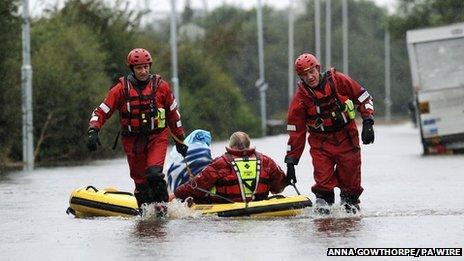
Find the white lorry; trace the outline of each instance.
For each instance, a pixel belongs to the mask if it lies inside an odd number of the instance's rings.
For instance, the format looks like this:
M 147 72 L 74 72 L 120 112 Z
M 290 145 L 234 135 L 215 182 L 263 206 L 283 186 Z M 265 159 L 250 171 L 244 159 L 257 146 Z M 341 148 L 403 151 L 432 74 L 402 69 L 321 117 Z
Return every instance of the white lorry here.
M 414 102 L 417 122 L 420 130 L 424 154 L 457 153 L 464 152 L 464 22 L 445 26 L 407 31 L 407 44 L 412 78 Z

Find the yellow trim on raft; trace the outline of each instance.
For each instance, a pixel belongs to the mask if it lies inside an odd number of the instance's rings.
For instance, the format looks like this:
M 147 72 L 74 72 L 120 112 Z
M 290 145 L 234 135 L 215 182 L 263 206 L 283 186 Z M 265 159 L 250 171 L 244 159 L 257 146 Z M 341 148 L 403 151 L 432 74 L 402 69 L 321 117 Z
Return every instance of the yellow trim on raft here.
M 219 204 L 196 204 L 193 206 L 194 210 L 199 211 L 205 215 L 212 215 L 216 214 L 221 217 L 244 216 L 262 216 L 266 217 L 289 216 L 293 216 L 301 214 L 303 208 L 310 207 L 312 206 L 312 202 L 308 197 L 300 195 L 301 196 L 291 196 L 279 198 L 272 198 L 268 200 L 256 201 L 249 202 L 247 205 L 242 202 Z
M 120 192 L 113 188 L 101 189 L 99 190 L 92 186 L 88 186 L 86 187 L 78 188 L 71 193 L 70 202 L 70 206 L 71 212 L 77 217 L 100 216 L 119 216 L 130 217 L 138 214 L 138 206 L 135 198 L 132 193 L 126 192 Z

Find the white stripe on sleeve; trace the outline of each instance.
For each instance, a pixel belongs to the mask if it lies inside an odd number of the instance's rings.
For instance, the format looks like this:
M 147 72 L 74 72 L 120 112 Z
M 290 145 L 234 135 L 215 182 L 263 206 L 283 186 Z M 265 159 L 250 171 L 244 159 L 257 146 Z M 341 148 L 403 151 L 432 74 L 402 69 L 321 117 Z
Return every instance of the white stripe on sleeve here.
M 287 125 L 287 131 L 296 131 L 296 125 Z
M 366 90 L 362 95 L 358 97 L 358 101 L 361 103 L 363 103 L 369 96 L 370 98 L 370 95 Z
M 369 103 L 366 103 L 365 105 L 365 109 L 369 109 L 374 110 L 374 108 L 373 104 Z
M 170 107 L 170 111 L 172 111 L 177 107 L 177 103 L 175 99 L 174 100 Z
M 104 103 L 101 103 L 99 107 L 107 114 L 110 110 L 110 107 Z

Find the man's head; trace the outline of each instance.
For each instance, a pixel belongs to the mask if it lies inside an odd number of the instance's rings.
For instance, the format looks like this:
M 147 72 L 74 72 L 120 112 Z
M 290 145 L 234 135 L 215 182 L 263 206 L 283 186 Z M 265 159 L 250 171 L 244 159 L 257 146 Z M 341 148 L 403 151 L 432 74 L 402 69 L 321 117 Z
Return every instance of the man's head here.
M 230 136 L 229 143 L 229 148 L 237 150 L 243 150 L 250 149 L 250 137 L 244 132 L 239 131 L 234 133 Z
M 320 78 L 320 73 L 321 67 L 319 62 L 316 57 L 311 54 L 307 53 L 302 53 L 295 61 L 295 70 L 299 76 L 305 83 L 311 87 L 315 87 L 319 84 Z
M 131 50 L 127 56 L 127 59 L 126 64 L 133 72 L 136 78 L 141 81 L 144 81 L 148 79 L 150 74 L 150 69 L 152 62 L 152 58 L 149 52 L 146 50 L 142 48 L 137 48 L 132 50 Z

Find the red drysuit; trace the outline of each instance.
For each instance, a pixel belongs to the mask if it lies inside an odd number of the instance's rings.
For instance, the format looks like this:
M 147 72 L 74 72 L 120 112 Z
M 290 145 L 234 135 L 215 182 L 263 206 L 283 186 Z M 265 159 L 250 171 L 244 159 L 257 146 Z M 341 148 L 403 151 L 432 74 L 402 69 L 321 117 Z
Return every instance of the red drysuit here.
M 297 165 L 305 146 L 306 135 L 309 131 L 308 141 L 314 169 L 314 177 L 316 184 L 311 188 L 317 197 L 323 198 L 329 203 L 333 203 L 334 199 L 333 192 L 334 187 L 340 187 L 342 199 L 348 197 L 357 201 L 363 190 L 361 186 L 361 159 L 358 132 L 353 116 L 350 117 L 347 107 L 348 99 L 352 101 L 363 119 L 372 119 L 374 111 L 372 98 L 362 86 L 347 76 L 332 69 L 321 76 L 321 80 L 318 86 L 312 88 L 302 82 L 298 83 L 297 89 L 289 107 L 287 129 L 289 137 L 285 162 Z

